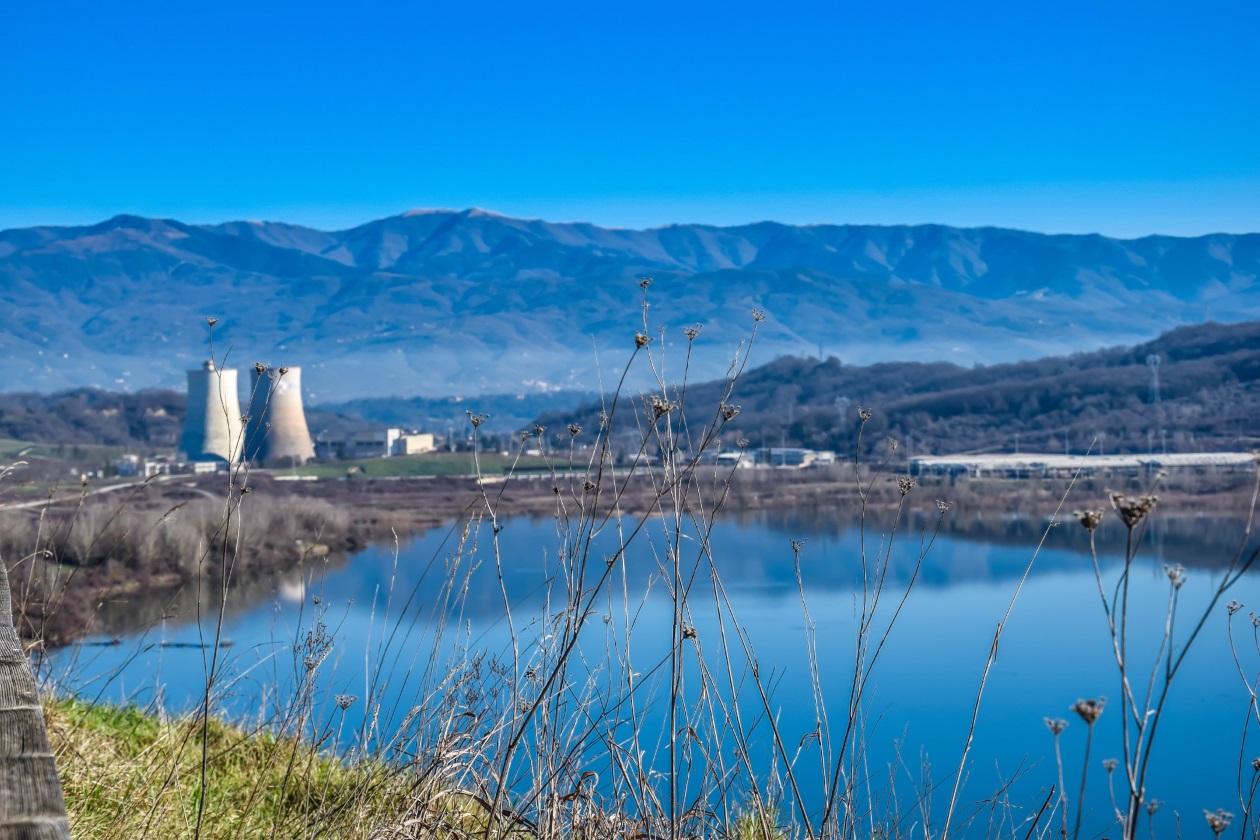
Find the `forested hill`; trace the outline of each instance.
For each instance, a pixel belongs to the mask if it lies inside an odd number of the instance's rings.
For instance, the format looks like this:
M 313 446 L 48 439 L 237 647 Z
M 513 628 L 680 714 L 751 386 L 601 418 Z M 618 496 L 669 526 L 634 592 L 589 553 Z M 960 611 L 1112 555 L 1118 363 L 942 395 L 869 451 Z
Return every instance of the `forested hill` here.
M 890 363 L 865 366 L 846 365 L 837 359 L 785 357 L 745 372 L 731 399 L 741 412 L 727 425 L 728 441 L 744 437 L 754 446 L 801 446 L 814 449 L 851 451 L 861 405 L 874 411 L 863 435 L 867 450 L 885 445 L 885 435 L 912 445 L 915 454 L 1013 451 L 1017 443 L 1023 451 L 1082 452 L 1097 438 L 1096 452 L 1143 452 L 1166 445 L 1170 451 L 1254 448 L 1260 443 L 1260 322 L 1227 325 L 1212 323 L 1175 329 L 1146 344 L 1019 363 L 966 367 L 945 363 Z M 696 423 L 721 400 L 722 382 L 690 385 L 686 394 L 689 418 Z M 1153 405 L 1148 357 L 1159 356 L 1160 403 Z M 597 425 L 597 406 L 578 412 L 579 423 Z M 556 414 L 538 421 L 558 429 L 573 419 Z
M 852 446 L 859 405 L 873 410 L 864 438 L 869 446 L 881 446 L 886 434 L 907 442 L 917 454 L 1014 450 L 1016 433 L 1023 450 L 1082 452 L 1096 436 L 1103 452 L 1142 451 L 1163 446 L 1162 430 L 1170 450 L 1257 448 L 1260 435 L 1260 322 L 1227 325 L 1213 324 L 1179 328 L 1145 344 L 1014 364 L 962 367 L 946 363 L 886 363 L 859 367 L 830 359 L 783 357 L 745 372 L 732 396 L 741 411 L 728 426 L 729 442 L 745 436 L 753 445 L 786 445 L 846 451 Z M 176 391 L 109 392 L 96 389 L 80 389 L 52 394 L 0 394 L 0 438 L 52 444 L 102 444 L 148 448 L 175 447 L 182 423 L 186 396 Z M 330 407 L 354 419 L 312 409 L 308 417 L 313 430 L 363 422 L 421 424 L 435 431 L 463 430 L 465 408 L 494 415 L 494 428 L 538 401 L 501 397 L 453 400 L 385 400 Z M 692 384 L 687 391 L 688 413 L 693 423 L 717 408 L 722 383 Z M 556 431 L 576 419 L 589 429 L 598 427 L 598 407 L 589 403 L 585 409 L 549 412 L 538 421 Z M 1159 356 L 1160 405 L 1151 405 L 1149 356 Z M 552 395 L 557 402 L 577 395 Z

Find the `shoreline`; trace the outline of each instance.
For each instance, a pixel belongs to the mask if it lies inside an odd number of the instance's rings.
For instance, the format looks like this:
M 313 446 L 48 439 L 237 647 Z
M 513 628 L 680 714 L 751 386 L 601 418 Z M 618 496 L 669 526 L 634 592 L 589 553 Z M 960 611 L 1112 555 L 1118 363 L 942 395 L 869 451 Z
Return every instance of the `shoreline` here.
M 259 472 L 251 475 L 249 496 L 241 496 L 239 534 L 215 537 L 210 529 L 229 489 L 224 475 L 143 484 L 122 498 L 108 493 L 21 510 L 0 510 L 9 528 L 14 517 L 26 520 L 26 538 L 8 540 L 4 559 L 9 565 L 20 632 L 29 646 L 60 647 L 90 635 L 120 635 L 166 613 L 169 605 L 189 603 L 222 592 L 225 573 L 232 591 L 253 591 L 315 559 L 343 559 L 372 545 L 388 545 L 485 510 L 487 497 L 499 517 L 551 517 L 561 503 L 571 515 L 592 504 L 600 514 L 643 515 L 656 506 L 658 491 L 649 476 L 615 476 L 617 494 L 592 494 L 579 475 L 530 474 L 505 480 L 497 476 L 481 485 L 471 477 L 325 479 L 293 482 Z M 1067 480 L 921 480 L 903 500 L 895 475 L 862 475 L 868 511 L 884 516 L 904 504 L 903 514 L 922 525 L 942 515 L 936 500 L 949 501 L 941 533 L 957 537 L 1023 541 L 1045 530 L 1056 509 L 1069 531 L 1051 531 L 1057 543 L 1077 528 L 1072 510 L 1108 508 L 1106 489 L 1098 478 L 1077 482 L 1064 502 Z M 708 512 L 722 496 L 721 516 L 785 515 L 809 522 L 840 523 L 857 519 L 863 503 L 850 467 L 821 470 L 744 470 L 698 473 L 687 502 Z M 1195 526 L 1197 520 L 1240 521 L 1252 506 L 1253 474 L 1174 477 L 1160 496 L 1157 521 L 1186 522 L 1171 528 L 1175 550 L 1189 559 L 1205 554 L 1206 542 L 1224 537 L 1219 528 Z M 166 539 L 180 517 L 209 519 L 196 564 L 175 564 L 143 540 Z M 128 530 L 83 564 L 66 563 L 76 528 L 87 529 L 125 517 L 133 531 L 147 530 L 142 540 Z M 1115 490 L 1139 496 L 1145 489 L 1132 479 L 1117 479 Z M 15 555 L 13 545 L 37 546 L 43 528 L 46 547 Z M 115 622 L 134 618 L 131 629 Z

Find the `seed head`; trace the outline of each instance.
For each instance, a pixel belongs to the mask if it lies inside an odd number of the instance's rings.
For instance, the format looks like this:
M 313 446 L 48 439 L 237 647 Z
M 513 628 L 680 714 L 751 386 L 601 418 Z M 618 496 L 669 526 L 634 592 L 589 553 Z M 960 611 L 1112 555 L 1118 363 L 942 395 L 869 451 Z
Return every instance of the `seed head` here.
M 683 328 L 684 336 L 690 341 L 694 341 L 701 331 L 703 326 L 702 324 L 697 324 L 693 326 L 687 326 Z
M 530 437 L 531 433 L 529 430 L 522 430 L 519 434 L 519 438 L 521 442 L 525 441 Z
M 746 449 L 749 445 L 749 440 L 745 438 L 739 438 L 737 441 L 737 446 L 741 449 Z
M 724 420 L 729 421 L 739 414 L 740 410 L 740 406 L 736 405 L 732 405 L 722 404 L 720 407 L 721 414 Z
M 1061 719 L 1052 719 L 1047 717 L 1043 719 L 1046 725 L 1052 733 L 1056 737 L 1064 731 L 1068 724 L 1067 720 Z
M 489 414 L 476 413 L 476 414 L 471 411 L 466 409 L 465 412 L 475 429 L 489 419 Z
M 940 500 L 936 500 L 936 505 L 940 513 L 944 513 L 948 511 L 952 506 L 952 502 Z
M 653 395 L 650 406 L 656 420 L 672 411 L 677 407 L 676 404 L 657 395 Z
M 1223 809 L 1218 809 L 1215 813 L 1205 810 L 1204 813 L 1209 826 L 1216 836 L 1220 836 L 1228 827 L 1234 815 Z
M 871 419 L 873 413 L 871 409 L 858 406 L 858 412 L 860 420 L 864 423 Z
M 1244 605 L 1236 600 L 1232 600 L 1227 606 L 1228 615 L 1232 616 L 1240 610 Z
M 1105 696 L 1097 699 L 1078 699 L 1070 709 L 1078 714 L 1087 725 L 1092 726 L 1097 720 L 1102 713 L 1106 700 Z
M 1107 758 L 1109 759 L 1104 759 L 1102 763 L 1105 770 L 1108 774 L 1112 773 L 1117 767 L 1119 763 L 1117 759 L 1113 758 Z
M 917 482 L 916 479 L 906 476 L 897 476 L 896 481 L 899 490 L 902 497 L 906 496 L 915 486 Z
M 266 365 L 260 362 L 255 362 L 254 368 L 257 374 L 261 375 L 265 373 L 268 369 Z
M 1104 509 L 1094 509 L 1096 510 L 1076 511 L 1073 514 L 1084 528 L 1091 533 L 1097 529 L 1105 513 Z
M 1164 565 L 1164 569 L 1174 590 L 1179 590 L 1186 581 L 1186 577 L 1184 568 L 1180 563 L 1173 566 Z
M 1251 763 L 1252 768 L 1253 766 L 1253 771 L 1260 772 L 1260 757 L 1256 757 Z
M 541 438 L 546 431 L 546 427 L 539 425 L 535 425 L 533 430 L 535 435 Z
M 766 317 L 763 310 L 754 308 L 750 311 L 756 324 L 765 321 Z
M 599 418 L 600 428 L 603 429 L 607 428 L 609 420 L 609 418 L 606 412 L 600 411 Z
M 206 319 L 209 327 L 212 328 L 219 323 L 219 319 L 217 317 L 209 316 Z
M 574 437 L 581 432 L 582 428 L 579 424 L 575 423 L 570 423 L 567 427 L 569 434 Z
M 1118 492 L 1112 491 L 1108 493 L 1112 506 L 1117 512 L 1128 529 L 1132 530 L 1143 519 L 1151 513 L 1158 499 L 1156 495 L 1146 495 L 1133 499 L 1126 499 L 1125 494 Z
M 636 331 L 635 336 L 635 344 L 636 348 L 641 348 L 645 346 L 650 342 L 651 338 L 644 333 Z
M 584 491 L 589 492 L 596 488 L 596 484 L 588 479 L 583 481 L 583 487 Z
M 284 376 L 289 370 L 289 368 L 283 366 L 278 368 L 278 372 L 280 376 Z
M 646 291 L 653 281 L 652 277 L 644 276 L 640 276 L 638 280 L 638 286 L 642 289 Z
M 1144 806 L 1147 811 L 1149 816 L 1153 816 L 1160 808 L 1164 804 L 1164 800 L 1155 799 L 1151 799 L 1146 802 Z
M 356 695 L 346 694 L 337 694 L 334 699 L 338 707 L 344 711 L 354 704 L 358 699 Z

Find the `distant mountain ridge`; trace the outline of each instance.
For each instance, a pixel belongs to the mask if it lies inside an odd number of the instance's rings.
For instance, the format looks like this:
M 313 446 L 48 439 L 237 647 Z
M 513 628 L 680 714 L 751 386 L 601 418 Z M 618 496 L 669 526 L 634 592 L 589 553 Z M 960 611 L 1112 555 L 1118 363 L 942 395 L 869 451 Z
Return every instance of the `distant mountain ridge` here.
M 7 314 L 0 335 L 0 390 L 48 390 L 79 385 L 179 387 L 183 370 L 207 355 L 205 316 L 217 316 L 216 350 L 241 366 L 257 360 L 301 365 L 318 402 L 382 395 L 471 393 L 560 387 L 597 390 L 596 354 L 606 377 L 624 360 L 641 320 L 635 276 L 654 276 L 652 322 L 668 324 L 667 343 L 684 323 L 706 322 L 694 362 L 708 375 L 718 375 L 751 327 L 750 308 L 767 312 L 754 361 L 814 351 L 864 363 L 888 359 L 996 362 L 1140 341 L 1179 324 L 1260 318 L 1260 233 L 1116 240 L 1096 235 L 1048 235 L 996 228 L 959 229 L 944 226 L 788 225 L 769 222 L 730 227 L 682 225 L 635 231 L 510 218 L 480 210 L 416 211 L 332 233 L 278 222 L 230 222 L 208 226 L 123 215 L 92 226 L 27 228 L 0 232 L 0 302 Z

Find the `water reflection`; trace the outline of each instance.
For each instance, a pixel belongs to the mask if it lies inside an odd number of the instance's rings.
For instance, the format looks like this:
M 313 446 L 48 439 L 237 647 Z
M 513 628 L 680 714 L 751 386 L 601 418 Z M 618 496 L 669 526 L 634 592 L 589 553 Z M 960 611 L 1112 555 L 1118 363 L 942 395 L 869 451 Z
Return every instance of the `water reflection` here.
M 926 587 L 946 587 L 963 583 L 1014 580 L 1022 576 L 1035 549 L 1044 536 L 1043 553 L 1031 570 L 1034 576 L 1090 569 L 1088 534 L 1068 514 L 1060 525 L 1051 527 L 1049 519 L 986 514 L 962 518 L 946 515 L 939 523 L 934 511 L 909 511 L 897 526 L 889 568 L 890 582 L 904 584 L 915 571 L 920 550 L 936 536 L 940 545 L 925 553 L 918 583 Z M 814 509 L 798 511 L 758 511 L 729 515 L 713 535 L 713 552 L 722 574 L 736 587 L 778 593 L 797 590 L 796 575 L 790 563 L 790 540 L 805 539 L 810 588 L 818 590 L 849 590 L 861 582 L 863 549 L 868 563 L 885 550 L 894 524 L 887 514 L 871 517 L 864 541 L 859 520 Z M 275 600 L 295 602 L 303 599 L 311 579 L 335 572 L 338 587 L 349 599 L 370 596 L 392 572 L 393 556 L 380 547 L 352 557 L 337 555 L 311 559 L 274 577 L 234 580 L 226 607 L 228 617 L 246 614 Z M 1146 559 L 1204 569 L 1225 568 L 1239 551 L 1245 523 L 1228 517 L 1156 517 L 1151 520 L 1139 552 Z M 217 611 L 221 594 L 217 588 L 189 585 L 170 590 L 122 596 L 101 604 L 95 627 L 99 634 L 120 636 L 160 625 L 195 620 L 196 615 Z M 508 556 L 525 560 L 510 564 L 518 583 L 528 578 L 528 568 L 538 568 L 547 539 L 555 542 L 551 517 L 517 518 L 501 536 Z M 482 574 L 470 580 L 469 607 L 474 617 L 498 616 L 503 606 L 497 578 Z M 1124 557 L 1126 531 L 1114 517 L 1108 517 L 1097 531 L 1097 550 L 1105 568 Z M 458 534 L 454 527 L 412 537 L 402 544 L 407 556 L 456 551 Z M 654 560 L 635 557 L 628 567 L 630 585 L 642 587 L 662 570 Z
M 862 529 L 852 520 L 799 511 L 746 514 L 720 522 L 706 548 L 691 534 L 679 554 L 693 586 L 689 620 L 712 657 L 722 611 L 708 571 L 711 560 L 759 662 L 773 675 L 772 708 L 787 741 L 796 745 L 818 726 L 817 696 L 841 714 L 846 704 L 862 578 L 879 556 L 888 558 L 890 592 L 910 581 L 923 556 L 916 587 L 892 632 L 864 708 L 873 774 L 921 778 L 926 757 L 940 782 L 958 760 L 993 634 L 1046 528 L 1043 522 L 1002 517 L 948 518 L 933 543 L 934 517 L 908 515 L 890 544 L 892 521 L 876 516 Z M 461 542 L 461 528 L 432 532 L 405 543 L 398 555 L 378 547 L 350 557 L 321 558 L 271 580 L 241 583 L 229 595 L 224 634 L 235 643 L 231 670 L 239 679 L 221 705 L 228 713 L 253 714 L 264 702 L 275 702 L 302 677 L 301 654 L 316 615 L 334 641 L 328 668 L 320 671 L 319 694 L 372 693 L 372 668 L 388 667 L 384 725 L 396 723 L 424 696 L 423 654 L 443 616 L 492 657 L 508 650 L 505 602 L 521 622 L 556 609 L 547 592 L 560 551 L 571 557 L 584 547 L 549 518 L 507 520 L 498 536 L 499 577 L 487 524 Z M 1118 696 L 1117 680 L 1084 531 L 1072 520 L 1050 529 L 1012 615 L 987 687 L 968 776 L 967 802 L 989 794 L 1023 767 L 1027 772 L 1010 794 L 1023 808 L 1056 780 L 1044 717 L 1069 717 L 1068 708 L 1078 697 Z M 1208 624 L 1175 690 L 1161 730 L 1149 790 L 1182 813 L 1230 805 L 1249 700 L 1228 649 L 1223 609 Z M 153 646 L 160 641 L 195 642 L 204 637 L 195 615 L 213 615 L 217 594 L 188 590 L 153 599 L 108 605 L 101 618 L 108 626 L 149 626 L 135 645 L 59 652 L 52 663 L 95 695 L 153 700 L 181 709 L 198 700 L 205 676 L 202 657 Z M 1156 519 L 1133 571 L 1133 655 L 1147 667 L 1157 653 L 1168 589 L 1164 563 L 1190 566 L 1189 581 L 1180 593 L 1186 616 L 1207 602 L 1242 533 L 1241 523 L 1203 518 Z M 654 519 L 616 568 L 615 587 L 594 605 L 611 623 L 594 626 L 590 661 L 599 663 L 603 643 L 624 628 L 623 614 L 637 616 L 635 656 L 622 662 L 651 680 L 639 720 L 659 729 L 662 685 L 652 670 L 668 649 L 671 606 L 665 585 L 668 523 Z M 1124 552 L 1124 533 L 1112 519 L 1098 534 L 1103 570 L 1113 577 Z M 587 586 L 600 575 L 622 539 L 612 529 L 591 544 Z M 803 596 L 815 623 L 820 652 L 819 695 L 809 680 Z M 1105 773 L 1091 770 L 1092 833 L 1107 828 Z M 1094 762 L 1119 754 L 1118 714 L 1100 721 Z M 1083 726 L 1064 734 L 1065 761 L 1080 762 Z M 1230 596 L 1260 606 L 1260 588 L 1250 575 Z M 802 784 L 820 790 L 816 753 L 801 766 Z M 455 611 L 446 585 L 456 568 L 462 593 Z M 347 730 L 362 725 L 367 703 L 347 712 Z M 1260 655 L 1253 651 L 1242 660 L 1244 674 L 1260 671 Z M 799 580 L 792 540 L 803 539 Z M 755 736 L 766 751 L 764 715 Z M 626 675 L 610 673 L 607 684 L 625 684 Z

